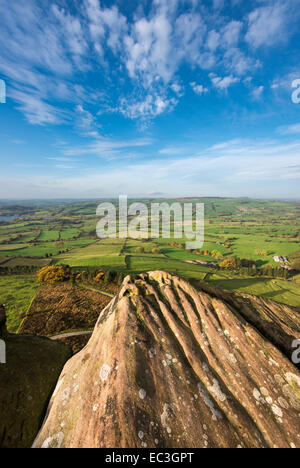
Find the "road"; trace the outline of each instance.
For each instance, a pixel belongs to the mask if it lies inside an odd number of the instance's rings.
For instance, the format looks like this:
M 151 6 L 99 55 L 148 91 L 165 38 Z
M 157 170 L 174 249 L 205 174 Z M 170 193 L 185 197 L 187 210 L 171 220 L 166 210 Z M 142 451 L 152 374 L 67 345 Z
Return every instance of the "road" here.
M 91 331 L 83 331 L 79 332 L 71 332 L 54 336 L 48 337 L 52 340 L 59 340 L 64 338 L 68 338 L 76 336 L 91 336 L 93 332 Z
M 82 286 L 77 286 L 85 290 L 95 292 L 106 296 L 112 298 L 114 297 L 114 295 L 104 292 L 100 290 L 96 290 L 91 288 L 89 288 Z

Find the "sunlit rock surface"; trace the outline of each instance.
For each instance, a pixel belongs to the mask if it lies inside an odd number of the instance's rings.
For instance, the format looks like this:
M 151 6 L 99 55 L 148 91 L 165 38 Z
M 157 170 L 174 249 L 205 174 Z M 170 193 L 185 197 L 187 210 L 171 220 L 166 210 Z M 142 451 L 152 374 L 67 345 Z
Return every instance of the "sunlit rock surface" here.
M 127 276 L 119 293 L 101 314 L 88 345 L 65 365 L 50 403 L 43 426 L 34 443 L 34 447 L 160 447 L 190 447 L 300 447 L 300 372 L 288 358 L 288 340 L 299 337 L 299 319 L 296 310 L 261 299 L 221 292 L 205 285 L 199 291 L 181 278 L 162 272 L 151 272 L 134 278 Z
M 31 446 L 40 427 L 46 411 L 48 403 L 56 384 L 60 373 L 64 365 L 71 355 L 70 349 L 62 343 L 58 343 L 46 338 L 31 336 L 14 335 L 7 333 L 5 325 L 5 310 L 0 305 L 0 339 L 4 341 L 6 346 L 6 364 L 0 364 L 0 448 L 27 448 Z

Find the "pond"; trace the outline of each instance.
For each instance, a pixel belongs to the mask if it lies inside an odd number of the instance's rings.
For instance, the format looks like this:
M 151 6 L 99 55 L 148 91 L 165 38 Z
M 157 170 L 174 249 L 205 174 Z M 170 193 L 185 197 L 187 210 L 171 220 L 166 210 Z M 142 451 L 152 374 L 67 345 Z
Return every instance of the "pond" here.
M 0 216 L 0 221 L 10 221 L 18 217 L 16 216 Z

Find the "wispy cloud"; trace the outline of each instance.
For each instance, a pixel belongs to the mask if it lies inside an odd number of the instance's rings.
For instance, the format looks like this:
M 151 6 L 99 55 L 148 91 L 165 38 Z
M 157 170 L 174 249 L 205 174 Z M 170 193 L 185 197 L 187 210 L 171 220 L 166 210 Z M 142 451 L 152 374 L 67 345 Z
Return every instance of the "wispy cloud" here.
M 73 147 L 67 147 L 62 149 L 62 153 L 67 156 L 77 156 L 92 155 L 108 159 L 115 159 L 118 157 L 122 158 L 123 157 L 122 153 L 125 149 L 127 153 L 133 150 L 132 148 L 146 147 L 152 144 L 153 140 L 147 138 L 143 138 L 132 140 L 122 141 L 124 140 L 112 140 L 98 137 L 96 140 L 86 145 Z
M 231 86 L 234 84 L 238 83 L 240 80 L 240 78 L 229 75 L 230 76 L 220 77 L 218 76 L 213 73 L 211 73 L 210 76 L 210 78 L 213 84 L 217 89 L 222 90 L 226 90 Z
M 10 141 L 13 142 L 11 143 L 18 145 L 23 145 L 27 143 L 25 142 L 27 141 L 18 139 L 14 139 Z
M 286 41 L 292 33 L 295 25 L 299 16 L 299 5 L 297 1 L 293 0 L 275 0 L 264 6 L 261 6 L 253 10 L 248 17 L 248 30 L 245 38 L 250 45 L 255 48 L 260 47 L 272 46 Z
M 26 189 L 28 197 L 45 196 L 52 196 L 55 189 L 56 196 L 85 197 L 114 196 L 122 193 L 126 193 L 131 196 L 145 196 L 150 193 L 160 193 L 163 186 L 164 193 L 169 196 L 192 195 L 199 196 L 208 194 L 223 196 L 230 196 L 277 197 L 280 192 L 280 197 L 294 197 L 300 178 L 299 163 L 300 141 L 284 144 L 276 140 L 230 140 L 211 146 L 204 150 L 179 157 L 173 154 L 173 158 L 142 161 L 125 161 L 113 167 L 99 166 L 91 167 L 81 170 L 80 176 L 76 175 L 67 177 L 65 175 L 52 177 L 44 175 L 31 176 L 28 180 L 24 177 L 4 178 L 0 176 L 1 192 L 10 193 L 9 187 L 15 186 L 16 194 L 21 193 Z M 70 164 L 61 162 L 61 166 Z
M 255 87 L 252 91 L 252 95 L 255 100 L 259 100 L 262 96 L 264 91 L 264 86 L 260 85 L 262 86 Z
M 204 94 L 208 92 L 208 88 L 204 87 L 202 84 L 198 84 L 195 82 L 191 82 L 190 85 L 195 93 L 199 95 L 200 95 Z
M 98 0 L 84 0 L 80 6 L 76 4 L 71 8 L 64 2 L 62 7 L 50 0 L 46 6 L 36 0 L 20 0 L 16 2 L 0 2 L 1 34 L 0 71 L 9 81 L 9 95 L 30 123 L 48 125 L 64 122 L 79 125 L 75 110 L 81 109 L 82 124 L 87 125 L 97 114 L 99 107 L 113 110 L 131 119 L 152 119 L 175 108 L 179 100 L 183 98 L 185 85 L 178 75 L 182 66 L 188 67 L 192 75 L 195 71 L 195 78 L 190 77 L 189 82 L 195 83 L 194 90 L 197 94 L 204 94 L 207 88 L 199 82 L 198 72 L 209 75 L 215 88 L 226 90 L 262 65 L 255 51 L 261 46 L 272 46 L 293 32 L 291 25 L 297 16 L 296 0 L 266 2 L 251 11 L 244 18 L 230 19 L 224 13 L 224 0 L 215 0 L 208 5 L 191 0 L 186 0 L 184 10 L 180 1 L 153 0 L 147 9 L 140 5 L 131 9 L 130 14 L 117 3 L 106 7 Z M 117 93 L 109 93 L 113 75 L 118 82 L 127 84 Z M 92 77 L 93 87 L 82 86 L 88 76 Z M 252 48 L 245 47 L 245 39 Z
M 31 92 L 32 93 L 15 89 L 8 92 L 9 97 L 13 98 L 17 103 L 17 108 L 23 112 L 26 116 L 28 121 L 32 124 L 42 125 L 47 124 L 57 124 L 62 122 L 66 117 L 65 112 L 58 107 L 56 107 L 48 103 L 44 100 L 38 94 Z
M 288 126 L 282 126 L 277 129 L 278 133 L 279 133 L 282 135 L 287 135 L 300 134 L 300 123 L 295 123 L 297 124 L 286 125 Z

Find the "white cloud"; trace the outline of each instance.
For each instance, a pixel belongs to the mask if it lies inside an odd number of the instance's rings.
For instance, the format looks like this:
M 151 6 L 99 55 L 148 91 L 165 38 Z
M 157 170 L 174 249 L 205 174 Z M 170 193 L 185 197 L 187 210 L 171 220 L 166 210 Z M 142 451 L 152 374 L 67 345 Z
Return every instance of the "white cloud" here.
M 252 95 L 255 100 L 259 100 L 262 96 L 264 91 L 264 86 L 257 86 L 259 87 L 255 87 L 252 91 Z
M 79 59 L 78 57 L 86 53 L 88 48 L 88 45 L 85 39 L 83 29 L 79 20 L 79 19 L 66 12 L 64 9 L 60 9 L 56 4 L 52 5 L 52 10 L 60 25 L 66 42 L 71 53 L 74 54 L 77 67 L 79 63 Z
M 123 159 L 123 152 L 126 151 L 126 153 L 133 148 L 141 147 L 145 147 L 151 145 L 153 141 L 151 139 L 143 138 L 136 139 L 132 140 L 114 140 L 106 138 L 102 138 L 98 136 L 95 141 L 87 145 L 72 147 L 65 147 L 60 151 L 66 156 L 73 156 L 92 155 L 110 159 L 119 157 Z
M 95 124 L 95 119 L 93 115 L 88 111 L 84 109 L 82 105 L 77 105 L 75 111 L 76 109 L 76 115 L 77 123 L 78 127 L 83 129 L 84 130 L 92 130 Z
M 214 30 L 210 30 L 207 36 L 206 43 L 206 47 L 213 52 L 215 52 L 218 47 L 220 46 L 222 41 L 220 33 L 219 33 Z
M 122 39 L 127 30 L 127 19 L 119 12 L 118 8 L 115 4 L 110 8 L 101 8 L 99 0 L 84 0 L 84 5 L 89 21 L 89 31 L 94 44 L 94 47 L 98 54 L 102 57 L 104 56 L 104 52 L 105 38 L 107 41 L 107 45 L 116 53 L 121 44 Z
M 92 197 L 117 196 L 121 193 L 126 193 L 130 196 L 144 196 L 150 193 L 164 192 L 168 196 L 204 196 L 209 193 L 215 196 L 229 196 L 278 197 L 279 192 L 281 197 L 294 197 L 299 183 L 300 176 L 299 163 L 300 141 L 284 144 L 277 141 L 265 140 L 258 141 L 234 140 L 212 146 L 198 153 L 192 152 L 188 155 L 184 154 L 180 157 L 154 159 L 135 162 L 126 160 L 113 167 L 105 166 L 101 163 L 94 167 L 83 168 L 78 176 L 69 177 L 63 176 L 47 176 L 38 174 L 29 178 L 25 176 L 5 177 L 1 173 L 0 182 L 1 191 L 0 196 L 23 196 L 25 192 L 28 198 L 47 197 L 52 198 L 54 193 L 59 197 Z M 119 142 L 122 146 L 126 142 Z
M 209 1 L 206 6 L 196 0 L 154 0 L 148 4 L 148 8 L 133 6 L 130 12 L 122 10 L 122 2 L 114 2 L 108 7 L 98 0 L 84 0 L 71 8 L 66 2 L 55 3 L 51 0 L 45 15 L 45 6 L 37 0 L 20 0 L 16 2 L 0 2 L 1 32 L 0 73 L 9 80 L 10 95 L 31 124 L 47 124 L 64 122 L 79 124 L 74 111 L 66 113 L 66 108 L 84 108 L 86 125 L 93 120 L 93 109 L 86 104 L 97 104 L 99 108 L 119 112 L 131 119 L 151 119 L 173 109 L 184 94 L 184 83 L 180 74 L 182 66 L 188 67 L 191 76 L 188 81 L 196 82 L 197 77 L 209 73 L 214 87 L 225 90 L 248 74 L 261 65 L 254 55 L 259 45 L 271 45 L 285 36 L 292 15 L 290 5 L 296 5 L 296 0 L 265 2 L 247 17 L 247 30 L 246 39 L 253 47 L 250 52 L 245 46 L 245 19 L 230 19 L 222 13 L 224 0 Z M 89 76 L 94 84 L 93 89 L 83 88 L 82 81 L 89 82 Z M 194 91 L 201 95 L 208 91 L 201 83 Z M 118 83 L 117 93 L 111 92 L 112 84 Z
M 12 90 L 9 94 L 18 104 L 17 108 L 23 112 L 26 116 L 29 123 L 36 125 L 55 124 L 61 123 L 66 117 L 60 109 L 53 106 L 42 100 L 40 96 L 36 94 L 32 94 L 24 92 L 17 90 Z
M 134 119 L 138 118 L 147 119 L 156 117 L 165 112 L 173 109 L 177 105 L 178 101 L 174 98 L 169 99 L 163 96 L 153 94 L 149 94 L 144 100 L 138 101 L 132 101 L 125 99 L 122 100 L 120 106 L 118 110 L 127 117 Z
M 190 84 L 193 90 L 196 94 L 200 95 L 204 94 L 208 92 L 208 88 L 207 88 L 202 85 L 198 84 L 195 82 L 191 82 Z
M 223 78 L 218 76 L 213 73 L 212 73 L 209 75 L 214 86 L 218 89 L 222 90 L 226 90 L 231 86 L 237 83 L 241 80 L 237 77 L 231 76 L 233 75 L 223 77 Z
M 178 84 L 178 83 L 174 83 L 170 86 L 174 93 L 177 94 L 178 97 L 182 97 L 184 94 L 184 87 Z
M 224 42 L 228 45 L 231 46 L 235 46 L 238 44 L 243 24 L 241 21 L 232 20 L 223 27 L 221 34 L 222 38 L 222 42 Z
M 278 132 L 283 135 L 300 134 L 300 123 L 295 123 L 297 124 L 286 125 L 288 126 L 282 126 L 278 128 Z
M 246 36 L 246 40 L 252 47 L 256 48 L 262 46 L 271 46 L 286 40 L 290 34 L 289 27 L 294 1 L 283 1 L 279 0 L 271 3 L 271 4 L 257 8 L 249 14 L 248 21 L 248 30 Z
M 235 73 L 240 76 L 250 71 L 254 70 L 260 66 L 259 60 L 254 60 L 253 58 L 246 56 L 244 52 L 237 48 L 232 47 L 228 49 L 224 52 L 223 62 L 227 69 Z

